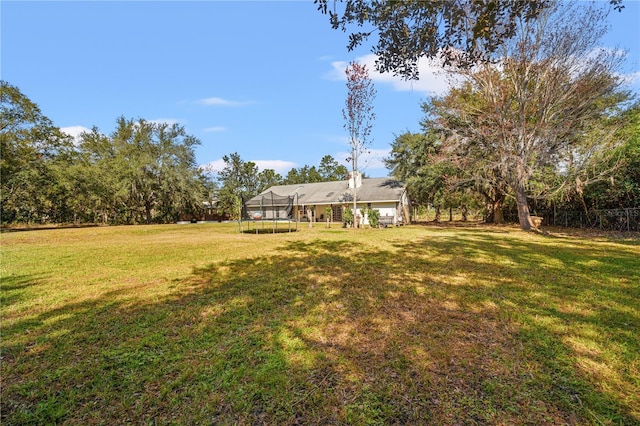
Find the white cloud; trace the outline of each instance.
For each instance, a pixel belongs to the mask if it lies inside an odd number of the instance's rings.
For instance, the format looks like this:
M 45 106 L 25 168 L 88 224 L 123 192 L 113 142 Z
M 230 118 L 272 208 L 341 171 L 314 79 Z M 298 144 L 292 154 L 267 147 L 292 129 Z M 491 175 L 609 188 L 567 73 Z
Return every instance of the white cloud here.
M 359 158 L 359 169 L 366 174 L 373 174 L 378 175 L 381 173 L 373 173 L 373 170 L 386 169 L 384 162 L 383 163 L 384 158 L 388 157 L 390 153 L 390 148 L 388 149 L 371 149 L 366 152 L 361 154 Z M 344 165 L 349 169 L 351 169 L 351 163 L 346 160 L 351 156 L 350 152 L 339 152 L 334 155 L 334 157 L 340 164 Z
M 257 166 L 259 170 L 272 169 L 277 173 L 281 174 L 286 173 L 292 168 L 296 167 L 296 163 L 288 161 L 278 160 L 252 160 Z
M 209 127 L 202 130 L 205 132 L 222 132 L 228 130 L 224 127 L 220 126 L 212 126 L 214 127 Z
M 260 171 L 267 169 L 273 169 L 277 173 L 284 174 L 288 173 L 290 169 L 294 168 L 298 165 L 294 162 L 279 160 L 249 160 L 255 163 L 259 170 Z M 219 159 L 200 166 L 201 169 L 209 173 L 215 173 L 223 170 L 225 166 L 223 159 Z
M 206 172 L 211 173 L 213 173 L 218 172 L 223 170 L 225 166 L 225 162 L 221 159 L 218 159 L 203 165 L 200 165 L 200 168 Z
M 218 97 L 211 97 L 209 98 L 205 98 L 198 101 L 201 104 L 205 106 L 221 106 L 232 107 L 250 105 L 256 103 L 252 101 L 235 101 L 222 98 Z
M 436 62 L 425 59 L 420 59 L 418 63 L 419 75 L 419 80 L 406 80 L 391 73 L 380 73 L 375 69 L 376 54 L 369 54 L 355 59 L 358 63 L 366 65 L 371 79 L 376 84 L 388 84 L 392 86 L 394 90 L 401 91 L 410 91 L 421 92 L 430 95 L 442 95 L 451 87 L 450 78 L 442 66 Z M 332 69 L 324 77 L 334 80 L 346 80 L 345 70 L 349 63 L 342 61 L 335 61 L 331 63 Z
M 640 71 L 635 71 L 637 72 L 626 74 L 620 75 L 620 77 L 625 85 L 631 86 L 640 83 Z
M 373 149 L 368 152 L 365 156 L 365 167 L 373 168 L 375 169 L 382 168 L 386 168 L 384 162 L 383 163 L 384 158 L 388 157 L 392 149 L 388 148 L 389 149 Z
M 92 130 L 88 128 L 83 126 L 77 125 L 76 126 L 72 126 L 64 127 L 60 128 L 61 132 L 71 136 L 74 140 L 74 144 L 78 145 L 80 141 L 80 135 L 85 132 L 88 133 Z

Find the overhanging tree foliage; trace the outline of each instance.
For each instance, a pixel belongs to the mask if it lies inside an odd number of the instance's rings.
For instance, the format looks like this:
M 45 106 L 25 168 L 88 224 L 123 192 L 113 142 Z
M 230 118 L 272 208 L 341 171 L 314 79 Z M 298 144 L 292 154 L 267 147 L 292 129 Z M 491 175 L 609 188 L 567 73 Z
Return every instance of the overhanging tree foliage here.
M 442 137 L 432 129 L 425 129 L 425 133 L 415 133 L 407 132 L 396 137 L 392 143 L 390 155 L 385 160 L 385 165 L 396 179 L 403 181 L 407 184 L 407 188 L 412 204 L 424 206 L 432 206 L 436 209 L 435 220 L 439 222 L 442 208 L 459 208 L 465 213 L 471 204 L 476 204 L 470 183 L 467 178 L 463 178 L 464 171 L 456 166 L 449 158 L 443 155 L 442 148 Z
M 442 141 L 438 147 L 438 155 L 431 160 L 442 167 L 443 162 L 449 169 L 448 179 L 450 187 L 455 189 L 476 192 L 484 199 L 485 207 L 485 220 L 489 223 L 504 224 L 503 208 L 507 195 L 508 187 L 501 169 L 484 162 L 482 156 L 460 155 L 451 153 L 446 144 L 442 142 L 452 135 L 447 128 L 440 128 L 434 123 L 432 114 L 433 106 L 431 102 L 424 102 L 422 106 L 426 118 L 420 123 L 425 132 L 436 135 Z
M 521 23 L 535 19 L 540 13 L 553 4 L 552 0 L 511 0 L 489 1 L 465 0 L 404 0 L 400 1 L 382 0 L 314 0 L 319 11 L 328 15 L 332 28 L 344 31 L 357 29 L 349 34 L 348 50 L 352 50 L 373 35 L 377 35 L 377 42 L 373 43 L 372 52 L 377 55 L 376 67 L 381 72 L 391 72 L 409 79 L 418 79 L 418 60 L 422 58 L 439 58 L 446 64 L 466 66 L 491 59 L 500 46 L 516 34 Z M 623 9 L 622 0 L 609 0 L 610 4 L 617 9 Z
M 375 0 L 348 0 L 338 2 L 329 0 L 315 0 L 319 10 L 329 16 L 332 28 L 346 31 L 354 26 L 358 29 L 349 35 L 348 49 L 352 50 L 375 34 L 378 38 L 371 51 L 377 55 L 376 67 L 382 72 L 390 72 L 411 79 L 418 79 L 418 60 L 423 57 L 444 59 L 445 63 L 471 64 L 479 60 L 486 60 L 501 44 L 515 33 L 519 20 L 535 18 L 548 4 L 547 0 L 499 1 L 482 2 L 470 0 L 440 1 L 407 0 L 401 1 Z

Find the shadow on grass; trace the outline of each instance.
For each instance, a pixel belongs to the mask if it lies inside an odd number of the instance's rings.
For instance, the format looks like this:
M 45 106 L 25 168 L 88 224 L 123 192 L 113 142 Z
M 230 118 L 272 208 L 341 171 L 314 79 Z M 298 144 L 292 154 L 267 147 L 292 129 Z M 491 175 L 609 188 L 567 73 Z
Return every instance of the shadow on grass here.
M 460 230 L 454 235 L 392 245 L 385 251 L 347 241 L 290 242 L 270 256 L 213 264 L 193 271 L 192 276 L 173 282 L 171 295 L 161 300 L 136 299 L 130 288 L 106 294 L 103 298 L 38 313 L 3 330 L 2 423 L 115 423 L 130 422 L 252 424 L 529 424 L 599 423 L 636 424 L 639 420 L 633 385 L 637 385 L 638 347 L 638 275 L 640 267 L 634 248 L 592 248 L 586 240 L 528 241 L 496 233 Z
M 93 224 L 64 224 L 62 225 L 52 224 L 50 225 L 30 225 L 8 226 L 0 226 L 0 233 L 17 232 L 31 231 L 46 230 L 52 230 L 59 229 L 61 230 L 75 228 L 73 229 L 82 228 L 90 228 L 97 227 L 105 225 Z
M 1 277 L 0 288 L 0 306 L 7 307 L 14 305 L 25 300 L 27 291 L 30 288 L 39 285 L 45 277 L 40 275 L 8 275 Z
M 296 232 L 298 231 L 294 228 L 290 229 L 284 228 L 270 229 L 266 228 L 262 229 L 260 228 L 256 228 L 258 229 L 244 230 L 240 231 L 244 234 L 274 234 L 291 233 Z
M 499 305 L 501 316 L 519 327 L 515 337 L 529 360 L 535 360 L 540 366 L 535 376 L 539 385 L 545 387 L 560 406 L 570 407 L 579 405 L 590 423 L 634 424 L 638 422 L 639 390 L 640 342 L 637 332 L 640 328 L 640 258 L 635 241 L 595 244 L 591 241 L 549 236 L 529 241 L 475 230 L 471 233 L 460 231 L 453 237 L 424 240 L 422 246 L 427 250 L 433 251 L 436 257 L 450 259 L 454 273 L 465 278 L 450 295 L 467 302 L 484 300 Z M 422 259 L 419 254 L 414 261 Z

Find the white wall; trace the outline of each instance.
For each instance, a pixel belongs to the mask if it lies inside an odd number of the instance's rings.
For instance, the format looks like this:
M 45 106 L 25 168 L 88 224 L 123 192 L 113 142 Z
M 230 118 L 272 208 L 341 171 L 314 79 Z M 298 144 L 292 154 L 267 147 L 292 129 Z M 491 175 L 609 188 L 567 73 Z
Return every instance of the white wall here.
M 397 220 L 397 211 L 395 202 L 390 202 L 388 203 L 371 203 L 371 208 L 379 211 L 379 217 L 386 216 L 394 216 L 394 225 Z M 368 225 L 368 217 L 365 216 L 364 223 Z M 359 205 L 358 211 L 357 209 L 358 214 L 362 216 L 361 210 Z

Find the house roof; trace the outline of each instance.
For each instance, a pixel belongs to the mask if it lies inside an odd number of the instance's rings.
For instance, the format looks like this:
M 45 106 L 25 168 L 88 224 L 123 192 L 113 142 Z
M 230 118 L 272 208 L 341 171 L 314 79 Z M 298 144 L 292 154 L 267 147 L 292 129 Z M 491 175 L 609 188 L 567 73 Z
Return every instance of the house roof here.
M 298 196 L 297 205 L 331 204 L 353 202 L 353 192 L 348 186 L 349 180 L 327 182 L 272 186 L 247 202 L 248 205 L 258 205 L 263 195 L 271 192 L 278 195 L 287 196 Z M 402 195 L 406 188 L 405 183 L 386 177 L 381 178 L 370 178 L 362 179 L 362 184 L 357 190 L 357 202 L 395 202 L 401 200 Z

